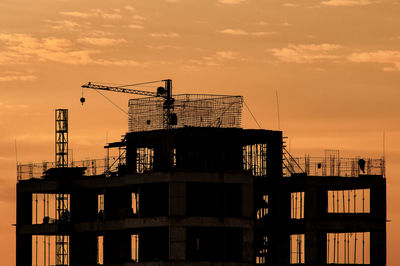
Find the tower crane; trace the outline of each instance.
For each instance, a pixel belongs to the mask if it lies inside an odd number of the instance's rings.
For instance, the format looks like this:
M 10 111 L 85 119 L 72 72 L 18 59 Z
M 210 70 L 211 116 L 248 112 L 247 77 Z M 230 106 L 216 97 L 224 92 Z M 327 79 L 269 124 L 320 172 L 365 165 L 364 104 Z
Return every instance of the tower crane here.
M 165 87 L 158 87 L 156 92 L 147 91 L 134 89 L 124 88 L 130 86 L 134 86 L 152 83 L 156 82 L 147 82 L 136 84 L 121 86 L 120 87 L 116 86 L 108 86 L 99 84 L 95 84 L 90 82 L 81 86 L 83 88 L 87 88 L 97 90 L 109 91 L 121 93 L 135 94 L 138 95 L 156 97 L 160 97 L 164 98 L 163 109 L 163 129 L 171 129 L 173 125 L 177 125 L 177 118 L 176 114 L 172 112 L 174 108 L 174 99 L 172 96 L 172 79 L 167 79 L 165 80 L 160 80 L 165 83 Z M 83 96 L 80 100 L 82 104 L 85 102 L 85 98 Z

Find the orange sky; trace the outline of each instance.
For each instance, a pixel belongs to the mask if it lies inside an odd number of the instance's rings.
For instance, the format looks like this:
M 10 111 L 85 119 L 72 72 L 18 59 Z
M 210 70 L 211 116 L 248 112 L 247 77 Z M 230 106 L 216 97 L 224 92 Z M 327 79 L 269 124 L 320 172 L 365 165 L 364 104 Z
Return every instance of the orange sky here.
M 382 153 L 382 134 L 386 131 L 388 201 L 388 265 L 400 265 L 400 257 L 396 254 L 400 241 L 400 163 L 400 89 L 400 0 L 316 0 L 290 1 L 234 0 L 90 0 L 1 0 L 0 5 L 0 150 L 0 166 L 2 170 L 0 178 L 0 257 L 4 266 L 15 265 L 15 239 L 14 235 L 16 174 L 14 140 L 18 141 L 18 161 L 26 163 L 54 159 L 54 108 L 70 108 L 70 146 L 74 151 L 74 159 L 99 158 L 105 153 L 102 148 L 107 135 L 109 140 L 117 140 L 127 131 L 127 117 L 94 91 L 84 91 L 88 102 L 82 107 L 79 102 L 81 95 L 80 85 L 88 81 L 108 82 L 122 84 L 171 78 L 174 83 L 174 93 L 209 93 L 242 95 L 260 124 L 264 129 L 277 129 L 276 89 L 279 95 L 281 128 L 290 139 L 291 153 L 300 156 L 306 153 L 316 156 L 322 156 L 324 149 L 340 149 L 342 156 L 365 156 L 380 157 Z M 107 94 L 113 101 L 126 108 L 129 97 L 125 95 Z M 243 127 L 252 128 L 258 127 L 245 109 Z

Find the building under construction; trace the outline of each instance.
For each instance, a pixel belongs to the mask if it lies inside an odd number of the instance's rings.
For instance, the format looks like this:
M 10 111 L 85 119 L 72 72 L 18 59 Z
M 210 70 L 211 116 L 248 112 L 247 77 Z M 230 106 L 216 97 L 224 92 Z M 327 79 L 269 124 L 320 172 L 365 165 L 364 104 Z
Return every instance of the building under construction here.
M 386 187 L 384 158 L 342 158 L 338 151 L 327 150 L 324 157 L 316 158 L 310 157 L 294 158 L 286 150 L 281 131 L 241 128 L 243 98 L 239 96 L 201 95 L 167 95 L 172 83 L 166 81 L 166 94 L 160 89 L 155 96 L 129 100 L 129 130 L 119 142 L 107 143 L 105 147 L 108 155 L 104 158 L 74 162 L 68 159 L 68 110 L 56 109 L 56 162 L 18 165 L 16 243 L 16 266 L 83 265 L 233 265 L 281 265 L 300 264 L 313 265 L 364 264 L 380 266 L 386 265 Z

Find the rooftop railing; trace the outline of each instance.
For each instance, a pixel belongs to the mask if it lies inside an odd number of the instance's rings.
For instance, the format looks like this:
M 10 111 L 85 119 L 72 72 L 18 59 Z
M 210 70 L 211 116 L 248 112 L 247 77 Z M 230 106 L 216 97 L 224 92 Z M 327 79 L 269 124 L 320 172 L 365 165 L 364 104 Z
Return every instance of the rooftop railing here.
M 293 174 L 305 173 L 309 176 L 328 176 L 351 177 L 357 177 L 360 175 L 381 175 L 385 178 L 385 162 L 384 158 L 377 159 L 369 158 L 356 158 L 322 157 L 312 157 L 307 156 L 303 157 L 291 157 L 286 159 L 286 163 L 288 166 L 284 172 L 284 176 L 290 176 Z
M 125 164 L 125 157 L 112 156 L 114 157 L 99 159 L 90 159 L 77 161 L 73 161 L 69 163 L 68 167 L 85 167 L 86 169 L 84 173 L 85 176 L 91 176 L 103 174 L 117 171 L 117 167 L 120 165 Z M 40 163 L 17 164 L 17 177 L 18 181 L 31 179 L 34 178 L 44 178 L 46 170 L 56 167 L 55 162 L 48 162 L 44 161 Z

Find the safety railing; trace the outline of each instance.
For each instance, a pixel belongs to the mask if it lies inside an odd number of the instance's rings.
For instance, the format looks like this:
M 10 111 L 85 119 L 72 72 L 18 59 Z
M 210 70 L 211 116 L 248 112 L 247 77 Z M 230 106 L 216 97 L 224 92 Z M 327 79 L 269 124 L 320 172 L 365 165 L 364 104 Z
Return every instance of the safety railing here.
M 294 165 L 291 169 L 302 169 L 301 173 L 306 174 L 309 176 L 329 176 L 352 177 L 357 177 L 360 175 L 381 175 L 385 178 L 385 162 L 384 158 L 375 159 L 371 158 L 349 158 L 327 157 L 314 157 L 307 156 L 303 157 L 293 157 L 285 163 Z M 290 171 L 286 171 L 284 175 L 287 176 L 291 176 L 299 173 Z
M 118 166 L 126 164 L 126 158 L 119 156 L 112 156 L 112 157 L 100 159 L 90 159 L 77 161 L 73 161 L 69 163 L 68 167 L 82 167 L 86 168 L 84 175 L 87 176 L 91 176 L 103 174 L 117 171 Z M 18 181 L 22 180 L 26 180 L 34 178 L 43 178 L 45 175 L 45 171 L 52 168 L 55 168 L 55 162 L 47 162 L 45 161 L 41 163 L 17 164 L 17 177 Z

